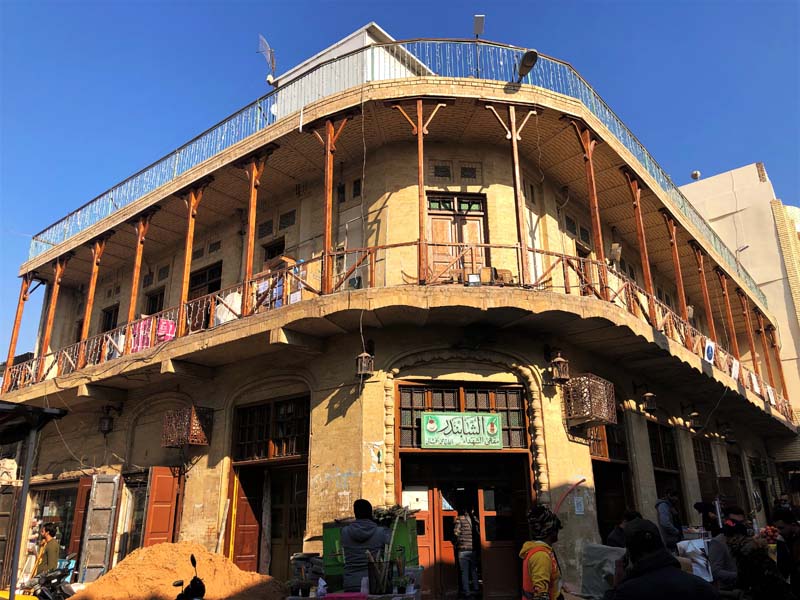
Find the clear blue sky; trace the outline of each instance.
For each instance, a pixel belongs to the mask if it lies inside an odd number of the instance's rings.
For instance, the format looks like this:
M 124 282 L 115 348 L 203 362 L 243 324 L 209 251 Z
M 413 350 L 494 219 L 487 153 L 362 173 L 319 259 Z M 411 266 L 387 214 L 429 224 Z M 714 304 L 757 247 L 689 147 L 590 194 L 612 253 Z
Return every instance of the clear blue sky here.
M 0 321 L 0 361 L 5 359 L 18 293 L 17 267 L 26 259 L 30 236 L 266 92 L 264 61 L 255 51 L 258 32 L 264 34 L 276 50 L 279 73 L 373 19 L 395 37 L 470 37 L 473 13 L 487 14 L 485 38 L 538 49 L 572 63 L 596 89 L 680 185 L 694 168 L 708 175 L 763 160 L 779 198 L 794 205 L 800 203 L 799 105 L 800 73 L 800 1 L 684 1 L 576 2 L 546 0 L 514 2 L 393 1 L 285 2 L 207 1 L 157 2 L 0 0 Z M 42 295 L 40 288 L 27 306 L 17 352 L 33 349 Z

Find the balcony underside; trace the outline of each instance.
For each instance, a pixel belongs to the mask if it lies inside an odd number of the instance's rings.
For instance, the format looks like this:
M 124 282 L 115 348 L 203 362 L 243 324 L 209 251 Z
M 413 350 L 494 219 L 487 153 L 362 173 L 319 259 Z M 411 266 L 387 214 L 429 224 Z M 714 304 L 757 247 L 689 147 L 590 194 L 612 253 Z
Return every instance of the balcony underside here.
M 123 390 L 141 388 L 160 381 L 165 377 L 213 377 L 214 369 L 261 358 L 268 358 L 270 368 L 285 369 L 314 359 L 320 353 L 335 351 L 335 336 L 358 331 L 360 321 L 365 328 L 454 327 L 478 326 L 476 332 L 501 332 L 505 336 L 523 336 L 538 346 L 562 340 L 602 360 L 622 366 L 633 378 L 663 385 L 676 399 L 691 403 L 704 412 L 710 411 L 727 389 L 717 413 L 725 419 L 747 424 L 753 431 L 768 435 L 789 435 L 795 432 L 794 426 L 768 404 L 728 376 L 625 310 L 596 298 L 511 288 L 447 286 L 405 287 L 346 291 L 275 309 L 172 340 L 166 344 L 11 392 L 6 397 L 9 401 L 42 404 L 55 385 L 65 400 L 76 401 L 81 385 L 95 385 Z M 377 357 L 376 368 L 381 369 L 381 356 Z

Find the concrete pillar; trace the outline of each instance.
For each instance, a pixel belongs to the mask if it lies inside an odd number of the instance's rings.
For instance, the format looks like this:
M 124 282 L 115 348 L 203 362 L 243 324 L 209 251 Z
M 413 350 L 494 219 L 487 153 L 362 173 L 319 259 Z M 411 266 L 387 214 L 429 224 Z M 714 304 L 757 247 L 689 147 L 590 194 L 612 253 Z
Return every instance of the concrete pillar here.
M 697 521 L 698 515 L 693 508 L 694 503 L 701 501 L 701 492 L 695 459 L 692 439 L 690 431 L 682 427 L 676 426 L 674 432 L 679 465 L 680 469 L 685 513 L 690 522 Z
M 628 449 L 629 462 L 633 489 L 636 501 L 636 507 L 644 518 L 656 521 L 657 517 L 655 505 L 658 501 L 647 426 L 647 420 L 644 415 L 633 410 L 626 410 L 624 418 Z

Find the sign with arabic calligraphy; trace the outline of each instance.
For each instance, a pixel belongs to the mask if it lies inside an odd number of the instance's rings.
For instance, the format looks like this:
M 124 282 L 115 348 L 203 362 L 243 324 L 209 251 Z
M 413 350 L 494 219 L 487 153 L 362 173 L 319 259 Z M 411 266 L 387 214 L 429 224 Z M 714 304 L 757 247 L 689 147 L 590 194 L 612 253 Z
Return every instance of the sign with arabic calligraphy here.
M 492 413 L 424 412 L 421 416 L 421 447 L 428 449 L 503 449 L 501 415 Z

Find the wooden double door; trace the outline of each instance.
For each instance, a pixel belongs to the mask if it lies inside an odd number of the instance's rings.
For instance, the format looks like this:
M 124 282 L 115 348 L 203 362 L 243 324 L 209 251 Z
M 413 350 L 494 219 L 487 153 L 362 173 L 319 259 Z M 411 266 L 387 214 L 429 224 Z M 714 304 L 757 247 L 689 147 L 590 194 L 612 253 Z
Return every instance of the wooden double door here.
M 423 598 L 453 600 L 459 597 L 460 570 L 454 529 L 459 509 L 472 509 L 478 530 L 473 551 L 477 556 L 481 598 L 485 600 L 519 600 L 521 585 L 521 564 L 518 553 L 527 536 L 526 515 L 529 504 L 527 465 L 524 455 L 517 454 L 508 456 L 472 454 L 462 458 L 450 453 L 432 459 L 422 455 L 402 459 L 403 492 L 421 499 L 416 516 L 420 564 L 423 568 Z
M 235 467 L 231 484 L 231 511 L 229 521 L 229 539 L 228 556 L 242 570 L 255 571 L 285 580 L 291 577 L 289 560 L 293 553 L 302 552 L 306 522 L 307 498 L 307 469 L 306 465 L 277 468 L 259 465 Z
M 429 199 L 428 234 L 428 256 L 431 282 L 467 282 L 467 274 L 480 274 L 481 268 L 489 265 L 489 260 L 485 226 L 484 199 L 471 197 L 467 199 Z

